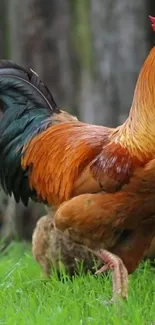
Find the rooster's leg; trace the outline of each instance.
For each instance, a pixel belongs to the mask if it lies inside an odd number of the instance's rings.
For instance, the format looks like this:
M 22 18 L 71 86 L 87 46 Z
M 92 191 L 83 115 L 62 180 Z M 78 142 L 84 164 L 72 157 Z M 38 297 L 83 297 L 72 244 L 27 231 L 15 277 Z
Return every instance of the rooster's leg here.
M 113 254 L 106 250 L 99 250 L 97 251 L 93 252 L 100 260 L 104 261 L 105 265 L 96 272 L 96 274 L 103 273 L 108 269 L 113 270 L 113 296 L 112 300 L 115 301 L 120 297 L 126 299 L 128 295 L 128 272 L 122 261 L 118 256 Z

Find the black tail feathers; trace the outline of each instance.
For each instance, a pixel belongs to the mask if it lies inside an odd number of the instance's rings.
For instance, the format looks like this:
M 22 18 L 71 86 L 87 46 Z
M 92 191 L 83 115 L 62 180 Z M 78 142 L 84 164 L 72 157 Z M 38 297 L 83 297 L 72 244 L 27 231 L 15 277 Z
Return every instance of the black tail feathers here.
M 21 165 L 21 159 L 23 146 L 33 137 L 37 134 L 45 130 L 51 123 L 50 117 L 55 113 L 58 114 L 61 112 L 57 106 L 49 90 L 48 89 L 39 78 L 37 74 L 31 70 L 27 70 L 9 61 L 3 60 L 0 63 L 0 142 L 0 182 L 5 192 L 10 195 L 13 193 L 17 202 L 22 199 L 23 203 L 27 204 L 29 197 L 34 198 L 36 193 L 31 189 L 29 187 L 29 181 L 28 179 L 29 171 L 22 170 Z
M 40 79 L 38 75 L 31 69 L 27 70 L 20 66 L 7 60 L 0 60 L 0 99 L 3 104 L 4 101 L 4 110 L 11 104 L 11 99 L 13 101 L 17 100 L 17 102 L 21 102 L 23 104 L 24 98 L 26 102 L 30 102 L 32 106 L 36 105 L 37 108 L 43 107 L 48 108 L 51 113 L 55 112 L 56 113 L 61 113 L 55 102 L 50 92 Z

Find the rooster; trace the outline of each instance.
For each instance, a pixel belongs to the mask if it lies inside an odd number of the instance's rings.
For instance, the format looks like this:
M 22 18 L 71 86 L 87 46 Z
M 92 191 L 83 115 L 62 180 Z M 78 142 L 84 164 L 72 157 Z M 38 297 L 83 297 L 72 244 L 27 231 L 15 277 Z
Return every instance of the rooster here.
M 108 238 L 106 248 L 111 249 L 110 253 L 105 250 L 95 252 L 113 271 L 115 293 L 127 296 L 121 291 L 122 282 L 127 284 L 127 269 L 132 271 L 135 269 L 124 259 L 124 264 L 114 253 L 119 255 L 122 248 L 114 249 L 117 240 L 121 240 L 122 232 L 119 227 L 119 223 L 123 225 L 123 237 L 128 238 L 129 234 L 125 221 L 127 208 L 117 209 L 117 198 L 120 207 L 121 203 L 119 193 L 124 194 L 124 187 L 129 185 L 129 191 L 132 192 L 132 179 L 138 178 L 138 174 L 142 178 L 143 172 L 155 155 L 155 147 L 154 143 L 155 135 L 154 121 L 155 117 L 155 92 L 154 88 L 155 76 L 155 46 L 149 54 L 139 75 L 129 115 L 124 124 L 114 129 L 80 122 L 75 117 L 59 109 L 47 87 L 41 82 L 37 74 L 31 70 L 27 70 L 8 61 L 0 61 L 0 104 L 2 118 L 0 122 L 0 180 L 3 188 L 7 194 L 13 194 L 17 202 L 21 199 L 25 205 L 30 199 L 43 202 L 48 206 L 54 205 L 56 212 L 55 223 L 59 229 L 68 231 L 68 228 L 76 228 L 76 222 L 81 225 L 81 242 L 88 246 L 98 248 L 104 239 L 99 236 L 99 228 L 95 226 L 95 220 L 97 220 L 98 212 L 104 210 L 103 219 L 109 224 L 110 220 L 116 227 L 105 228 Z M 132 213 L 127 214 L 127 221 L 132 215 L 138 214 L 138 218 L 143 218 L 142 210 L 144 196 L 140 196 L 139 204 L 133 205 Z M 96 200 L 96 211 L 92 210 L 93 216 L 88 218 L 85 210 L 89 204 L 89 194 L 90 196 L 90 205 Z M 104 209 L 104 200 L 110 195 L 112 214 L 108 211 L 110 204 Z M 92 240 L 85 241 L 88 235 L 87 231 L 90 226 L 93 242 L 97 241 L 98 245 L 92 245 Z M 67 203 L 69 206 L 69 214 L 70 221 L 64 216 Z M 75 202 L 80 206 L 78 199 L 82 202 L 80 214 L 78 209 L 76 214 Z M 133 203 L 132 199 L 128 201 L 124 200 L 128 207 Z M 145 237 L 139 233 L 139 244 Z M 140 183 L 145 193 L 145 181 Z M 153 27 L 155 30 L 155 19 L 151 17 Z M 133 254 L 137 259 L 134 245 Z M 71 206 L 73 202 L 74 218 Z M 79 237 L 75 230 L 75 237 Z M 103 228 L 104 222 L 100 222 Z M 151 173 L 152 179 L 155 174 Z

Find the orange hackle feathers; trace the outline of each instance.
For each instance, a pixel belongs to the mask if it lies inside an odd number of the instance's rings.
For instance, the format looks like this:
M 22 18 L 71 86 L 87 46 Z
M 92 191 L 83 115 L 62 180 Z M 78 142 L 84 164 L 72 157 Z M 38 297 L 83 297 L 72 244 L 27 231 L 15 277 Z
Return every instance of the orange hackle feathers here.
M 154 88 L 155 80 L 155 47 L 153 47 L 145 61 L 139 75 L 135 89 L 133 100 L 128 119 L 127 119 L 123 125 L 119 127 L 114 131 L 113 140 L 118 143 L 123 147 L 127 148 L 131 156 L 137 157 L 140 161 L 145 163 L 154 157 L 155 151 L 154 141 L 155 135 L 154 121 L 155 117 L 155 86 Z

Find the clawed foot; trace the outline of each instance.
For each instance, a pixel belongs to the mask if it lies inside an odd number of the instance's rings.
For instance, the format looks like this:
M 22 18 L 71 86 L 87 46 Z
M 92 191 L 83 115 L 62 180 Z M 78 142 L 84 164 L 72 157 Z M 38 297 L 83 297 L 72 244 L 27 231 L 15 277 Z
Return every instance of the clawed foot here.
M 116 302 L 121 297 L 124 299 L 126 299 L 128 295 L 128 272 L 122 261 L 118 256 L 111 253 L 106 250 L 99 250 L 97 251 L 93 252 L 100 260 L 104 261 L 105 265 L 99 269 L 96 273 L 96 274 L 100 274 L 105 272 L 105 271 L 109 269 L 113 271 L 113 297 L 111 302 Z

